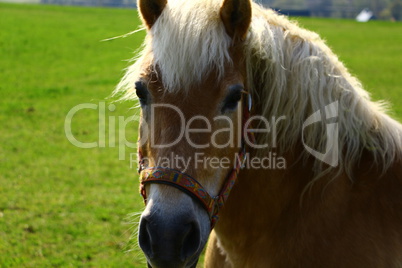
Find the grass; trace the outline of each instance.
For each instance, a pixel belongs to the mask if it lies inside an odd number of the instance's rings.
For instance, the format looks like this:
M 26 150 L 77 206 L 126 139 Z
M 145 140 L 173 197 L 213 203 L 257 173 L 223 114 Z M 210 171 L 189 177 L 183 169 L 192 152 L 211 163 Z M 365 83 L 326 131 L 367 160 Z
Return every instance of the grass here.
M 129 155 L 135 149 L 126 149 L 125 160 L 119 160 L 119 148 L 107 146 L 103 148 L 81 149 L 74 146 L 67 140 L 64 131 L 64 120 L 70 109 L 81 103 L 90 103 L 98 105 L 108 97 L 129 63 L 123 60 L 131 58 L 144 36 L 143 31 L 128 38 L 105 42 L 99 40 L 127 33 L 137 28 L 139 21 L 134 10 L 0 4 L 0 181 L 0 267 L 145 267 L 144 259 L 138 250 L 130 250 L 135 241 L 130 240 L 135 219 L 128 214 L 142 210 L 142 201 L 137 191 L 138 186 L 135 168 L 130 167 Z M 402 119 L 402 76 L 402 24 L 383 22 L 371 22 L 363 24 L 345 20 L 300 19 L 301 24 L 321 34 L 354 74 L 358 76 L 375 99 L 385 99 L 391 102 L 394 115 Z M 87 109 L 76 114 L 73 125 L 73 134 L 81 141 L 90 142 L 98 140 L 98 109 Z M 125 118 L 137 112 L 130 109 L 131 103 L 116 104 L 116 111 L 106 110 L 106 144 L 114 139 L 109 137 L 117 130 L 118 115 Z M 136 123 L 126 125 L 126 136 L 133 143 L 136 139 Z M 116 126 L 110 123 L 109 116 L 116 118 Z M 107 108 L 111 100 L 106 100 Z
M 121 76 L 133 51 L 140 45 L 142 33 L 133 38 L 101 43 L 100 40 L 129 32 L 137 27 L 139 21 L 134 10 L 13 5 L 0 4 L 0 49 L 1 61 L 0 104 L 1 139 L 0 159 L 0 266 L 11 267 L 91 266 L 98 267 L 143 267 L 143 260 L 134 253 L 125 253 L 131 248 L 128 242 L 132 231 L 131 219 L 126 216 L 142 208 L 142 202 L 137 191 L 136 169 L 130 169 L 129 161 L 118 161 L 118 148 L 81 149 L 73 146 L 66 138 L 64 132 L 64 120 L 69 110 L 80 103 L 98 103 L 108 97 Z M 98 140 L 98 111 L 86 109 L 74 117 L 73 132 L 77 139 L 89 142 Z M 117 105 L 116 112 L 108 112 L 106 116 L 129 116 L 133 113 L 128 104 Z M 132 141 L 136 140 L 136 126 L 130 124 L 127 128 L 127 137 Z

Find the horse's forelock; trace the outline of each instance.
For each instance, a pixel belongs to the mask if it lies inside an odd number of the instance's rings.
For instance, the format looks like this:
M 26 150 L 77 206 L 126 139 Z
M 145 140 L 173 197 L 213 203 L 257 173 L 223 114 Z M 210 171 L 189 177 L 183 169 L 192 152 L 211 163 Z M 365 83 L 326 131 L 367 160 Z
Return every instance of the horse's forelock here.
M 201 0 L 183 1 L 181 0 L 169 2 L 165 9 L 151 30 L 151 41 L 149 45 L 151 46 L 153 58 L 153 63 L 160 71 L 163 84 L 166 90 L 172 92 L 180 90 L 188 91 L 195 84 L 200 83 L 210 70 L 214 70 L 218 74 L 218 78 L 222 78 L 224 71 L 224 66 L 231 62 L 231 60 L 228 50 L 231 43 L 230 37 L 226 34 L 224 26 L 219 17 L 220 0 Z

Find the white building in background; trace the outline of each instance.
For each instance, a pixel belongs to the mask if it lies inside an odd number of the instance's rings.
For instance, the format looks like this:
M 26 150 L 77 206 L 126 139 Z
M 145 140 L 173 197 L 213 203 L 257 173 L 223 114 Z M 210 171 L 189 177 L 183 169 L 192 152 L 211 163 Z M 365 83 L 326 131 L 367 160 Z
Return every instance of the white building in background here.
M 366 22 L 370 20 L 373 16 L 373 12 L 367 8 L 363 9 L 358 15 L 357 14 L 356 21 L 361 22 Z

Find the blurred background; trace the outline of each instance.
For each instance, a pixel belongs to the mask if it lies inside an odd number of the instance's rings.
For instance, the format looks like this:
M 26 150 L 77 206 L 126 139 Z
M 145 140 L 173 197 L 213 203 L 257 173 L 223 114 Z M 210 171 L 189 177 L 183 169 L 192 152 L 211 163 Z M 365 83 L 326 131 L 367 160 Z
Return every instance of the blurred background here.
M 277 10 L 287 15 L 302 16 L 329 17 L 354 18 L 363 11 L 369 11 L 373 19 L 392 20 L 402 20 L 402 0 L 254 0 L 263 5 Z M 53 4 L 68 5 L 100 6 L 123 7 L 136 7 L 136 0 L 1 0 L 7 2 L 16 2 Z
M 136 230 L 139 212 L 143 209 L 143 201 L 138 192 L 138 178 L 136 170 L 135 148 L 124 146 L 124 150 L 118 146 L 127 140 L 134 144 L 137 139 L 137 123 L 127 119 L 139 113 L 136 102 L 117 103 L 110 95 L 139 48 L 145 35 L 144 31 L 108 41 L 101 41 L 139 29 L 140 21 L 133 3 L 127 0 L 101 1 L 55 0 L 31 1 L 37 4 L 15 4 L 24 0 L 0 3 L 0 267 L 146 267 L 145 259 L 136 245 Z M 401 1 L 393 0 L 277 0 L 263 3 L 290 15 L 304 27 L 319 33 L 345 64 L 351 73 L 359 78 L 375 100 L 386 100 L 390 105 L 390 114 L 397 119 L 402 120 L 402 23 L 398 22 Z M 71 123 L 72 135 L 81 142 L 96 143 L 96 147 L 84 149 L 74 146 L 67 138 L 65 127 L 66 117 L 73 108 L 83 104 L 93 107 L 77 111 Z M 364 9 L 375 17 L 364 24 L 354 20 Z

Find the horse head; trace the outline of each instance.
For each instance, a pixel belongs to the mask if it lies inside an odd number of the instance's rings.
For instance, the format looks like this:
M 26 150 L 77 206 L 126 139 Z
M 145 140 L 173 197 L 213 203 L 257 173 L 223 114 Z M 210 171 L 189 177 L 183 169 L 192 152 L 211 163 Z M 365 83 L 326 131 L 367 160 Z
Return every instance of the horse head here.
M 226 200 L 238 171 L 236 156 L 242 149 L 244 115 L 248 109 L 245 104 L 247 99 L 245 66 L 243 58 L 242 45 L 251 21 L 251 4 L 249 0 L 226 0 L 219 6 L 213 3 L 200 5 L 189 5 L 177 6 L 164 0 L 139 0 L 138 5 L 142 19 L 147 29 L 146 47 L 139 67 L 139 74 L 135 87 L 136 93 L 141 105 L 142 116 L 139 133 L 140 137 L 139 148 L 142 192 L 147 206 L 141 216 L 139 231 L 139 245 L 147 257 L 148 265 L 152 267 L 195 267 L 218 216 L 218 211 Z

